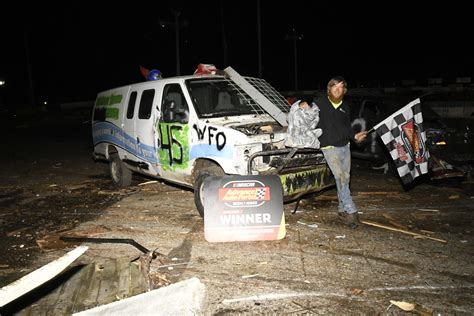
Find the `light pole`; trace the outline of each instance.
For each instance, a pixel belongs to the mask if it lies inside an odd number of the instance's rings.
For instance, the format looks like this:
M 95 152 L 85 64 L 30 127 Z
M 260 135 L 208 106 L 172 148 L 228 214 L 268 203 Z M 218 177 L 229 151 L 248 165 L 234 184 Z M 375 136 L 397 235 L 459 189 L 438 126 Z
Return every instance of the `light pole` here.
M 222 64 L 223 66 L 227 66 L 227 44 L 225 26 L 224 16 L 223 1 L 219 1 L 220 16 L 221 30 L 222 41 L 223 55 L 223 62 Z
M 179 76 L 180 74 L 180 28 L 181 26 L 185 26 L 187 25 L 187 21 L 180 22 L 179 17 L 180 19 L 181 12 L 177 10 L 173 10 L 174 20 L 175 21 L 159 20 L 160 27 L 164 27 L 168 25 L 173 26 L 175 29 L 175 41 L 176 63 L 176 75 Z
M 298 89 L 298 72 L 297 53 L 297 40 L 301 40 L 303 39 L 303 35 L 298 35 L 295 28 L 292 28 L 290 34 L 287 34 L 286 39 L 289 40 L 293 40 L 293 44 L 294 64 L 294 88 L 296 92 Z
M 179 35 L 179 28 L 180 28 L 179 24 L 179 20 L 180 12 L 176 10 L 173 10 L 174 17 L 175 23 L 174 21 L 175 29 L 175 33 L 176 41 L 175 45 L 176 51 L 176 71 L 178 77 L 180 74 L 180 54 Z

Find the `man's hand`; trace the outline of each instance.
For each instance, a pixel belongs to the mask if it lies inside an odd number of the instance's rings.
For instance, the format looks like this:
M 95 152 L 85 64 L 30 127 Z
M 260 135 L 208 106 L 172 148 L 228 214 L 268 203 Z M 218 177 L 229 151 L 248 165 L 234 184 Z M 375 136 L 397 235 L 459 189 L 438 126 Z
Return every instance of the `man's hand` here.
M 355 139 L 358 143 L 364 141 L 366 138 L 368 133 L 366 132 L 368 131 L 362 131 L 360 132 L 355 134 Z

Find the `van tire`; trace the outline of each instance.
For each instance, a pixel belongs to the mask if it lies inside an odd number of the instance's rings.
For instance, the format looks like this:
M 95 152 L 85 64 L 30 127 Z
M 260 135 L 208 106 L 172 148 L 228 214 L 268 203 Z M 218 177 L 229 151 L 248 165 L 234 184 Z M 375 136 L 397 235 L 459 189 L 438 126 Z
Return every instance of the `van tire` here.
M 109 167 L 109 171 L 113 184 L 117 187 L 124 188 L 130 186 L 132 181 L 132 171 L 126 167 L 120 158 L 118 154 L 113 154 L 110 158 Z
M 194 198 L 196 207 L 201 217 L 204 218 L 204 216 L 203 183 L 206 178 L 210 176 L 221 176 L 225 175 L 224 171 L 220 167 L 216 165 L 205 169 L 199 170 L 195 179 L 194 186 Z

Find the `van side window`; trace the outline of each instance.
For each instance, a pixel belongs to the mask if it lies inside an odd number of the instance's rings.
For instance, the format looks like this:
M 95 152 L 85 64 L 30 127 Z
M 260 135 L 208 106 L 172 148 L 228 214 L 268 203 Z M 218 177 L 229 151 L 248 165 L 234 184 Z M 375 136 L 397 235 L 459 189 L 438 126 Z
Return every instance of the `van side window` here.
M 189 114 L 189 108 L 183 93 L 179 84 L 171 84 L 165 86 L 163 94 L 162 107 L 162 117 L 164 122 L 172 122 L 187 123 Z
M 129 119 L 133 118 L 135 106 L 137 95 L 137 91 L 133 91 L 130 95 L 129 101 L 128 104 L 127 113 L 126 117 Z
M 139 119 L 149 119 L 151 116 L 151 110 L 152 108 L 155 91 L 154 89 L 150 89 L 148 90 L 144 90 L 141 96 L 140 104 L 139 109 Z

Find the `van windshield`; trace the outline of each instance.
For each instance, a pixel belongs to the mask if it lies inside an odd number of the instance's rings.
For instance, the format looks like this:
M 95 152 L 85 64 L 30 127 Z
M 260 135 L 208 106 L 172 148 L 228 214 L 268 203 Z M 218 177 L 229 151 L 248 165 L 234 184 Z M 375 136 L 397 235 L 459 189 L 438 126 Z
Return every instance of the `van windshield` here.
M 186 81 L 186 85 L 193 102 L 196 111 L 199 117 L 204 117 L 208 118 L 226 116 L 233 116 L 251 114 L 263 114 L 261 109 L 252 98 L 239 88 L 231 81 L 224 78 L 202 78 L 198 79 L 193 79 Z

